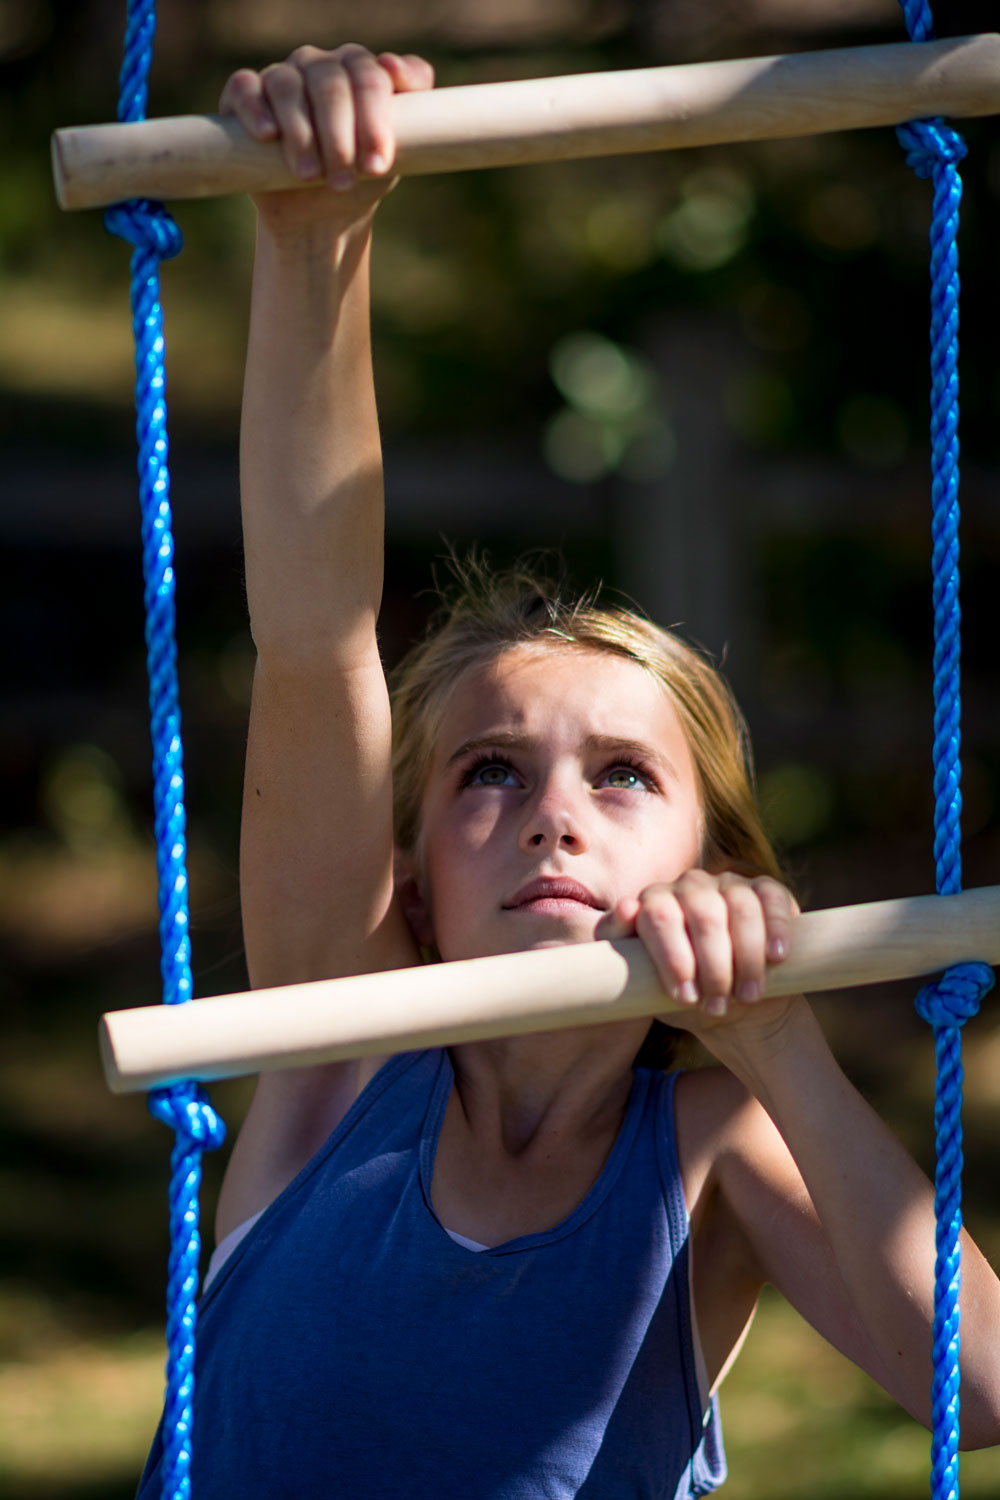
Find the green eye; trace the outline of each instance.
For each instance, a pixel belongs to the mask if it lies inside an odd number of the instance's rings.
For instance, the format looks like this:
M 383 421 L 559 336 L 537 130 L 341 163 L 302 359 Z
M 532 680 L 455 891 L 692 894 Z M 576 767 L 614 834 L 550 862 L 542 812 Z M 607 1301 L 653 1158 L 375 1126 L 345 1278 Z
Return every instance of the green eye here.
M 619 766 L 611 769 L 607 775 L 607 784 L 613 788 L 622 789 L 631 789 L 645 785 L 641 777 L 635 770 L 627 766 Z
M 512 768 L 503 762 L 496 760 L 485 761 L 474 767 L 468 777 L 466 784 L 471 784 L 490 787 L 500 787 L 510 784 L 513 775 Z
M 506 780 L 509 773 L 505 767 L 498 765 L 492 765 L 483 768 L 478 774 L 478 779 L 485 785 L 496 785 L 501 784 Z

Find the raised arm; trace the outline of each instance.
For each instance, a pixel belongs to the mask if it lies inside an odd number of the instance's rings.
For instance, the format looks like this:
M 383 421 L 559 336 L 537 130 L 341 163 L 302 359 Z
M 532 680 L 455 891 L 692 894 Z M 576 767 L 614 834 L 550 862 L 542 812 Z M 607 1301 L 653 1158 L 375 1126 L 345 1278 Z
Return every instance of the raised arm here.
M 247 756 L 241 848 L 241 887 L 244 933 L 251 985 L 260 987 L 405 965 L 419 956 L 393 895 L 390 708 L 375 635 L 382 585 L 383 509 L 381 456 L 371 369 L 368 278 L 372 219 L 390 185 L 394 147 L 387 104 L 393 92 L 431 86 L 433 73 L 426 63 L 348 46 L 331 53 L 301 47 L 283 64 L 230 78 L 220 103 L 260 139 L 280 139 L 290 167 L 316 190 L 260 197 L 241 437 L 241 475 L 248 602 L 257 654 Z M 216 1223 L 220 1237 L 271 1201 L 313 1153 L 367 1079 L 372 1064 L 339 1064 L 261 1080 L 226 1174 Z
M 375 634 L 382 584 L 383 514 L 381 457 L 371 369 L 368 280 L 372 218 L 389 185 L 393 146 L 387 104 L 393 91 L 430 85 L 430 68 L 416 59 L 374 58 L 359 46 L 326 53 L 307 47 L 262 73 L 239 72 L 228 82 L 222 102 L 259 136 L 279 136 L 291 165 L 316 191 L 264 196 L 258 202 L 258 230 L 242 423 L 241 468 L 248 600 L 258 659 L 248 753 L 242 845 L 244 926 L 251 981 L 256 986 L 392 965 L 414 957 L 401 924 L 389 922 L 392 844 L 388 705 Z

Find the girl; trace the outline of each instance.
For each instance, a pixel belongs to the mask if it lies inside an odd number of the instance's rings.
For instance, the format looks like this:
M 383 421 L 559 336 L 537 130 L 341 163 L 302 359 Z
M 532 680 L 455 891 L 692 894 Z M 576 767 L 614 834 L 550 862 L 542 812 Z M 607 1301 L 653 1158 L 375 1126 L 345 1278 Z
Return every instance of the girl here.
M 670 1023 L 700 1037 L 722 1066 L 681 1074 L 660 1071 L 665 1030 L 641 1020 L 263 1076 L 233 1154 L 219 1203 L 217 1250 L 203 1307 L 193 1477 L 195 1497 L 339 1495 L 349 1500 L 536 1500 L 546 1497 L 689 1497 L 715 1489 L 725 1474 L 715 1393 L 743 1338 L 763 1283 L 773 1282 L 814 1326 L 923 1422 L 930 1420 L 933 1196 L 924 1176 L 838 1070 L 804 998 L 762 1000 L 763 969 L 785 956 L 797 916 L 753 808 L 739 720 L 717 675 L 680 642 L 629 612 L 555 598 L 533 581 L 471 572 L 442 624 L 402 666 L 395 694 L 395 749 L 375 630 L 381 591 L 382 477 L 370 364 L 367 279 L 372 219 L 391 182 L 390 94 L 432 86 L 427 63 L 348 45 L 330 53 L 302 47 L 282 65 L 232 76 L 221 100 L 259 140 L 276 139 L 309 190 L 261 197 L 245 398 L 242 457 L 248 592 L 258 658 L 248 753 L 241 860 L 246 944 L 252 984 L 261 987 L 415 964 L 427 948 L 446 960 L 637 933 L 678 1009 Z M 1000 1442 L 1000 1285 L 974 1245 L 965 1243 L 962 1416 L 966 1446 Z M 156 1441 L 140 1493 L 155 1494 L 161 1455 Z

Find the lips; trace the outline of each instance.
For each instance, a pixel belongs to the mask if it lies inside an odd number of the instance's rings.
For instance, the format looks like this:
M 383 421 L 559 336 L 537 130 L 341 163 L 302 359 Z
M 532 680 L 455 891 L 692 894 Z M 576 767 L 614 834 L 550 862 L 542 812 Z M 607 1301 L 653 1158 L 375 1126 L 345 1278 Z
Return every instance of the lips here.
M 606 908 L 587 888 L 575 880 L 559 877 L 542 877 L 531 881 L 519 890 L 503 907 L 508 910 L 550 902 L 571 902 L 601 911 Z

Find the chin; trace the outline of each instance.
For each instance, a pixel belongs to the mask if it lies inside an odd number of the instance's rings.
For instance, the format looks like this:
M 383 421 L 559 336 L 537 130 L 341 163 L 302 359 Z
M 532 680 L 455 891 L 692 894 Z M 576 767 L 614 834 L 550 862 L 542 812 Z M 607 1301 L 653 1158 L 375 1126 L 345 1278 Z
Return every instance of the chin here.
M 533 930 L 522 930 L 504 951 L 525 951 L 588 943 L 595 940 L 596 929 L 602 914 L 592 910 L 591 917 L 569 921 L 552 921 L 544 923 L 531 923 Z
M 559 938 L 543 938 L 525 945 L 525 950 L 536 950 L 553 948 L 572 945 L 578 945 L 593 941 L 593 933 L 583 935 L 569 935 Z

